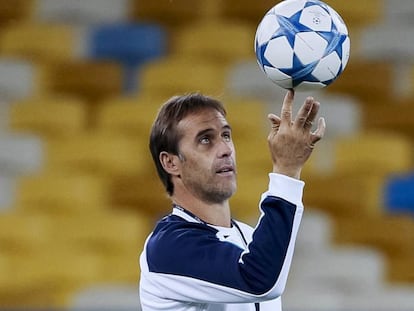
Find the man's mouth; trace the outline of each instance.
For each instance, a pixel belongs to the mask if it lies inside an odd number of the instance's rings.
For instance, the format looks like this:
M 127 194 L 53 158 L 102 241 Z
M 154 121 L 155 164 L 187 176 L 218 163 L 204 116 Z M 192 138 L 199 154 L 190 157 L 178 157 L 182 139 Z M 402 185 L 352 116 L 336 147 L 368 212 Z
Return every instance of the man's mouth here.
M 219 174 L 233 173 L 234 171 L 234 170 L 233 166 L 225 166 L 220 168 L 215 172 Z

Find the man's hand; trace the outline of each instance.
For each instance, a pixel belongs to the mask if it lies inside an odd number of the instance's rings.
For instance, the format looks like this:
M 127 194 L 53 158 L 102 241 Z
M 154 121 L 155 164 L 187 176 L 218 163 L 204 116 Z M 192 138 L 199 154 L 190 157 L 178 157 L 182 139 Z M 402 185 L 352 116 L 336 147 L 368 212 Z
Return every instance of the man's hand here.
M 311 154 L 316 142 L 323 138 L 326 126 L 324 118 L 319 118 L 317 129 L 312 133 L 312 126 L 318 112 L 320 104 L 311 97 L 308 97 L 298 112 L 296 118 L 292 119 L 292 109 L 294 97 L 294 92 L 289 90 L 285 96 L 280 117 L 270 113 L 268 117 L 272 124 L 272 128 L 268 137 L 268 141 L 273 163 L 273 172 L 286 175 L 295 178 L 299 179 L 302 168 L 305 163 Z

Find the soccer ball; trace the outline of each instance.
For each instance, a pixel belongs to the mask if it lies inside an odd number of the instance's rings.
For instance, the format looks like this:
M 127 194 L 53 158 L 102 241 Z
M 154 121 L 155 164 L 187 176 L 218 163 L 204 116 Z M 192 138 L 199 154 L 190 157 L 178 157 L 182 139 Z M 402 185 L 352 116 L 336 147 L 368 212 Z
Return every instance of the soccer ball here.
M 314 0 L 286 0 L 277 4 L 266 13 L 257 28 L 255 39 L 255 51 L 258 64 L 268 78 L 282 88 L 300 91 L 311 91 L 325 87 L 332 83 L 344 70 L 348 62 L 350 50 L 350 41 L 346 25 L 338 13 L 331 7 L 322 1 Z

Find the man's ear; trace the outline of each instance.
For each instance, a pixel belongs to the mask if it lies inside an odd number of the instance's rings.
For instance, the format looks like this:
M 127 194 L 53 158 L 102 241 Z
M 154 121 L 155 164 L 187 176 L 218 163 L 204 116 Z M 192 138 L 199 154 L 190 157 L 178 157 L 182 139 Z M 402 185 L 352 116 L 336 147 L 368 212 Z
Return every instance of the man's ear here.
M 165 171 L 171 175 L 180 175 L 179 166 L 180 168 L 179 163 L 180 161 L 179 156 L 164 151 L 160 153 L 159 158 L 160 162 L 163 167 Z

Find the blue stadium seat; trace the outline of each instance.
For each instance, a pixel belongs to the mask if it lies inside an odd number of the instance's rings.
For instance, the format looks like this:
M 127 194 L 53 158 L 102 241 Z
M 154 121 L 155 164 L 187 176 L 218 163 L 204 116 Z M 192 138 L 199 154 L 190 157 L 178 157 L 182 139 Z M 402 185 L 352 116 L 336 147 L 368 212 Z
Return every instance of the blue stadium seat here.
M 414 174 L 412 171 L 411 173 L 389 177 L 385 182 L 384 189 L 384 205 L 388 212 L 395 213 L 410 213 L 414 216 Z
M 136 72 L 142 64 L 162 56 L 166 53 L 167 45 L 167 35 L 165 29 L 160 25 L 153 23 L 118 23 L 114 24 L 109 24 L 99 25 L 92 27 L 89 39 L 89 57 L 96 59 L 102 59 L 111 60 L 119 62 L 124 66 L 125 72 L 125 86 L 128 91 L 137 84 L 134 80 L 136 76 Z

